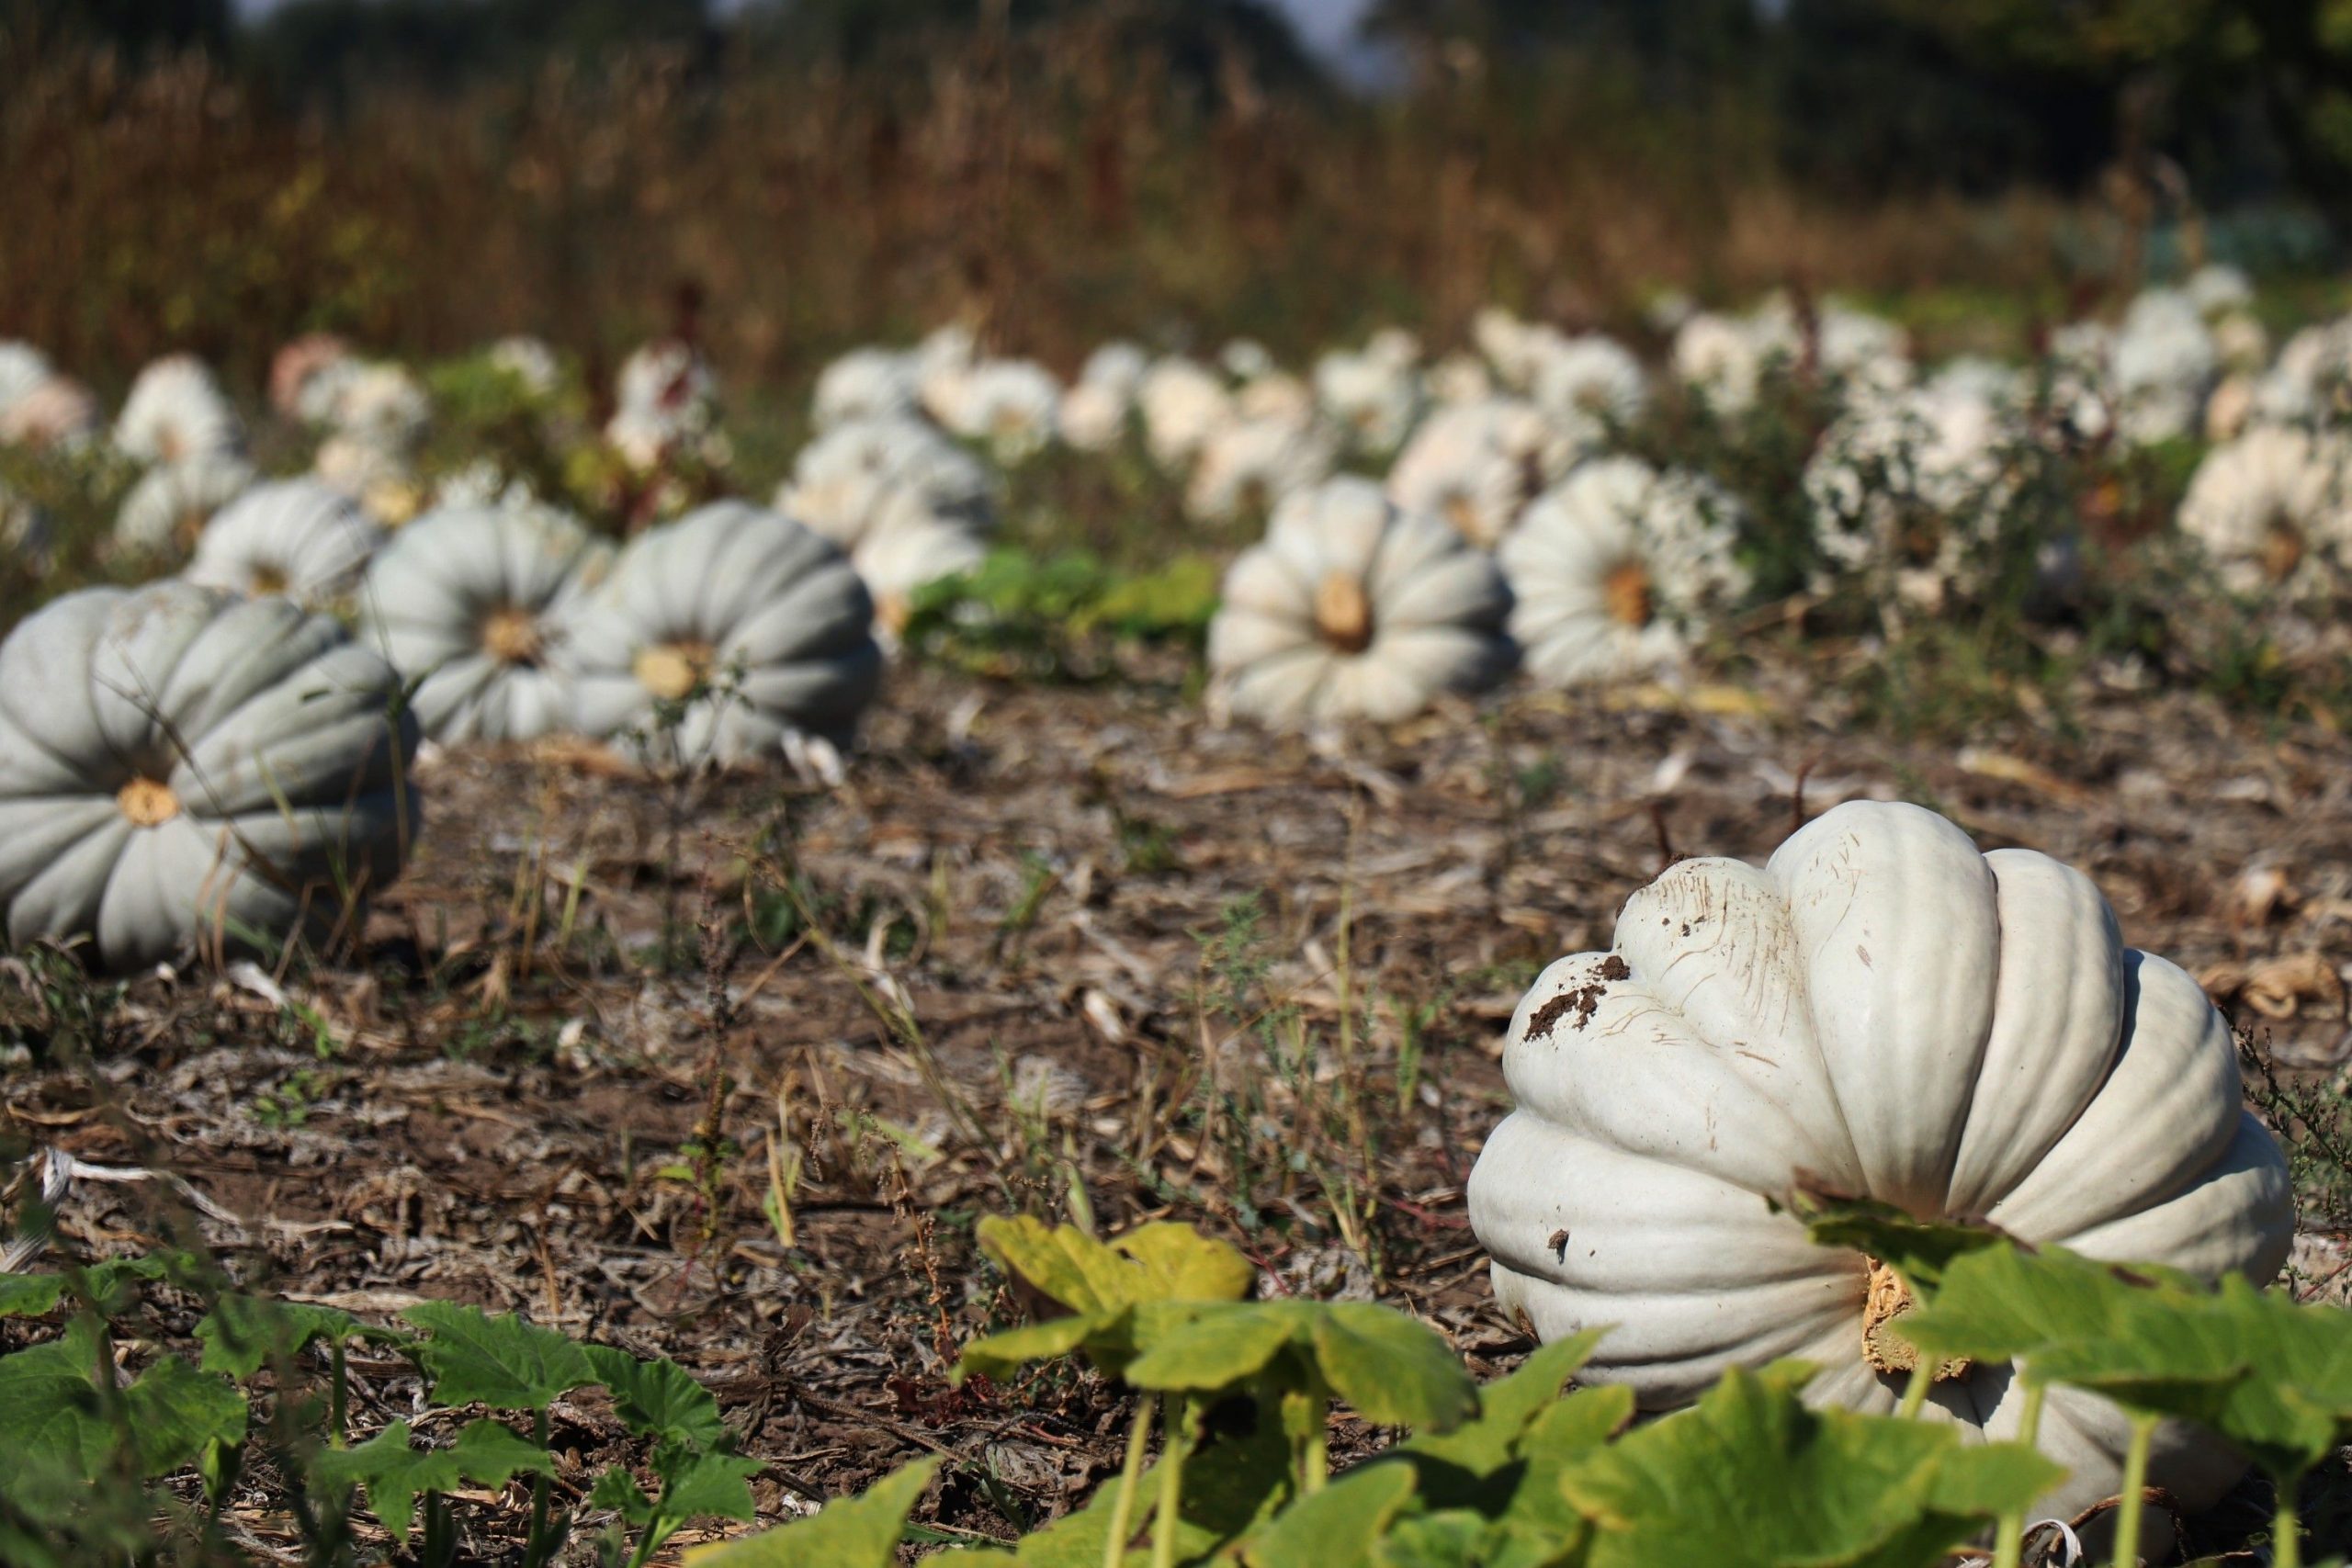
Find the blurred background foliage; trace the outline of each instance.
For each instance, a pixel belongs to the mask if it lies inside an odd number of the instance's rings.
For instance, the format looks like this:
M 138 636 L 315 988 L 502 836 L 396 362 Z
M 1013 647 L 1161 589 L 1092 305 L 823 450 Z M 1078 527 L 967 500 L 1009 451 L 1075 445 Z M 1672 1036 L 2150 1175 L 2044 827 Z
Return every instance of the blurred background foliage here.
M 0 334 L 30 337 L 103 385 L 165 347 L 195 347 L 249 381 L 285 335 L 326 327 L 401 352 L 443 353 L 509 330 L 543 333 L 599 366 L 699 300 L 692 323 L 735 377 L 788 378 L 854 340 L 899 335 L 960 313 L 997 342 L 1069 366 L 1101 335 L 1141 326 L 1171 345 L 1205 321 L 1290 350 L 1396 319 L 1446 336 L 1489 299 L 1571 322 L 1634 330 L 1653 289 L 1735 298 L 1776 286 L 1907 297 L 1973 331 L 1978 308 L 2051 319 L 2211 253 L 2270 272 L 2317 274 L 2339 260 L 2334 215 L 2352 190 L 2352 0 L 1375 0 L 1365 19 L 1369 68 L 1337 74 L 1258 0 L 299 0 L 242 14 L 226 0 L 0 0 L 0 164 L 12 174 L 0 244 Z

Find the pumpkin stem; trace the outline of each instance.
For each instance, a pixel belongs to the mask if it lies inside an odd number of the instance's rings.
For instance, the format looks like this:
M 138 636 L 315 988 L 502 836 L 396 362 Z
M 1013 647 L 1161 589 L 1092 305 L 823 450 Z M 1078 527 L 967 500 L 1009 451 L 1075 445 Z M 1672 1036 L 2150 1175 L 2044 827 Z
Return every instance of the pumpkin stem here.
M 1336 570 L 1327 573 L 1317 589 L 1314 604 L 1315 625 L 1319 638 L 1343 653 L 1362 652 L 1373 641 L 1373 619 L 1371 604 L 1363 585 L 1353 575 Z
M 289 581 L 285 570 L 274 562 L 256 565 L 252 570 L 250 580 L 250 592 L 253 597 L 285 595 Z
M 715 650 L 708 643 L 684 641 L 650 646 L 639 653 L 633 663 L 633 671 L 639 682 L 657 698 L 673 701 L 684 699 L 707 678 L 715 659 Z
M 1863 1314 L 1862 1349 L 1864 1359 L 1873 1370 L 1883 1373 L 1915 1373 L 1919 1366 L 1917 1349 L 1890 1325 L 1917 1304 L 1908 1288 L 1893 1269 L 1877 1259 L 1865 1257 L 1869 1267 L 1868 1292 Z M 1973 1365 L 1967 1358 L 1955 1358 L 1938 1364 L 1931 1371 L 1930 1382 L 1952 1381 L 1965 1375 Z
M 1645 566 L 1638 560 L 1629 560 L 1621 563 L 1611 570 L 1604 581 L 1603 595 L 1606 612 L 1611 618 L 1623 625 L 1636 628 L 1646 626 L 1654 617 L 1654 597 L 1650 575 Z
M 536 664 L 544 650 L 541 632 L 536 617 L 525 609 L 510 605 L 495 610 L 483 620 L 479 632 L 483 649 L 500 662 L 521 665 Z
M 1466 541 L 1483 547 L 1494 544 L 1493 530 L 1487 526 L 1472 495 L 1462 490 L 1448 493 L 1438 508 L 1445 519 Z
M 167 784 L 151 778 L 138 777 L 121 786 L 117 795 L 118 808 L 134 826 L 142 829 L 159 826 L 181 815 L 182 807 L 178 797 Z
M 2274 514 L 2266 525 L 2258 558 L 2266 579 L 2274 584 L 2285 582 L 2295 571 L 2305 553 L 2305 542 L 2300 529 L 2285 514 Z

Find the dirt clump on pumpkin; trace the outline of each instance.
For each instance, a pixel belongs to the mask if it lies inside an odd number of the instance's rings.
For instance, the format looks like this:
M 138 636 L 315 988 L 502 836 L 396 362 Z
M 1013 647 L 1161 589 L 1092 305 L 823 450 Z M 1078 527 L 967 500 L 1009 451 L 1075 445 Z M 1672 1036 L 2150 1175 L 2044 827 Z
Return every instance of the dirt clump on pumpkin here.
M 1611 953 L 1604 960 L 1594 981 L 1550 999 L 1531 1017 L 1527 1035 L 1531 1039 L 1548 1038 L 1562 1017 L 1575 1013 L 1573 1027 L 1580 1031 L 1596 1012 L 1600 999 L 1606 994 L 1606 983 L 1630 977 L 1630 969 L 1621 955 Z

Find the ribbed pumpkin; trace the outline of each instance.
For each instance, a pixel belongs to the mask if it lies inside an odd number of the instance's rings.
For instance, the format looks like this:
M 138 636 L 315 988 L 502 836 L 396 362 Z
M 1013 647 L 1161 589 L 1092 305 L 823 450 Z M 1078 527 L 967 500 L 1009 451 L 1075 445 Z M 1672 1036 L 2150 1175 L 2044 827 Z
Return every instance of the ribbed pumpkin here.
M 878 685 L 882 657 L 870 631 L 873 601 L 849 559 L 826 539 L 771 511 L 725 501 L 640 535 L 622 552 L 605 585 L 586 602 L 572 632 L 580 720 L 585 733 L 619 740 L 652 765 L 729 765 L 775 757 L 792 732 L 845 740 Z
M 316 479 L 295 479 L 257 485 L 219 511 L 203 528 L 183 576 L 193 582 L 255 596 L 281 594 L 315 608 L 334 602 L 355 586 L 371 556 L 383 541 L 386 533 L 350 496 Z
M 573 728 L 574 685 L 566 660 L 571 618 L 581 599 L 601 582 L 613 554 L 569 517 L 547 508 L 454 507 L 435 510 L 401 532 L 369 566 L 360 595 L 365 637 L 417 684 L 412 700 L 426 736 L 439 742 L 527 739 Z
M 398 712 L 399 678 L 381 658 L 353 642 L 339 625 L 280 599 L 257 600 L 170 580 L 133 591 L 97 587 L 62 597 L 28 618 L 0 646 L 0 907 L 10 942 L 85 937 L 99 965 L 123 971 L 189 952 L 269 951 L 288 939 L 355 935 L 367 896 L 397 874 L 418 823 L 405 769 L 418 740 L 414 718 Z
M 1442 690 L 1467 691 L 1489 684 L 1510 669 L 1513 651 L 1501 632 L 1510 596 L 1491 558 L 1468 547 L 1451 526 L 1432 515 L 1399 511 L 1368 480 L 1347 476 L 1295 494 L 1276 508 L 1265 541 L 1237 558 L 1224 581 L 1224 601 L 1208 633 L 1213 707 L 1283 726 L 1361 718 L 1392 722 L 1416 713 Z
M 1983 853 L 1951 823 L 1914 805 L 1840 805 L 1789 838 L 1762 869 L 1728 858 L 1679 861 L 1627 901 L 1611 949 L 1555 962 L 1520 1002 L 1505 1043 L 1504 1070 L 1518 1107 L 1486 1144 L 1468 1185 L 1471 1223 L 1491 1255 L 1497 1297 L 1547 1340 L 1612 1324 L 1586 1375 L 1629 1384 L 1650 1410 L 1688 1403 L 1728 1368 L 1797 1355 L 1823 1365 L 1811 1397 L 1876 1412 L 1893 1411 L 1910 1377 L 1898 1338 L 1879 1332 L 1907 1300 L 1891 1273 L 1861 1254 L 1813 1246 L 1801 1223 L 1766 1201 L 1811 1184 L 1887 1201 L 1923 1217 L 1984 1217 L 2019 1237 L 2107 1258 L 2267 1280 L 2284 1261 L 2293 1225 L 2288 1175 L 2277 1144 L 2244 1108 L 2231 1031 L 2193 979 L 2167 961 L 2124 947 L 2112 911 L 2087 878 L 2044 854 L 2015 848 Z M 2053 1388 L 2041 1417 L 2041 1446 L 2073 1473 L 2041 1506 L 2061 1515 L 2114 1495 L 2129 1432 L 2121 1413 L 2086 1393 Z M 2006 1363 L 1937 1370 L 1926 1413 L 1996 1438 L 2015 1432 L 2022 1397 Z M 2160 1438 L 2151 1478 L 2192 1508 L 2211 1503 L 2243 1471 L 2243 1461 L 2184 1428 Z

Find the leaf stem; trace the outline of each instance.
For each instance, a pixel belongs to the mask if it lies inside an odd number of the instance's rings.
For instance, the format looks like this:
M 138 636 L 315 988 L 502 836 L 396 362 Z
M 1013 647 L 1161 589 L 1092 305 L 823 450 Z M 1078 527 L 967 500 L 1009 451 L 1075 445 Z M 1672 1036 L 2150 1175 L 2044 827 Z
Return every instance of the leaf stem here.
M 340 1449 L 345 1446 L 347 1425 L 347 1370 L 345 1343 L 339 1336 L 333 1344 L 331 1354 L 330 1423 L 329 1440 L 331 1448 Z
M 1932 1371 L 1925 1365 L 1914 1369 L 1909 1374 L 1905 1392 L 1896 1413 L 1898 1419 L 1917 1419 L 1921 1415 L 1933 1383 Z
M 2121 1568 L 2138 1568 L 2147 1470 L 2153 1437 L 2159 1420 L 2156 1416 L 2133 1413 L 2132 1416 L 2131 1437 L 2120 1487 L 2121 1512 L 2119 1517 L 2115 1540 L 2115 1562 Z
M 2300 1477 L 2295 1479 L 2274 1481 L 2275 1493 L 2272 1551 L 2273 1568 L 2301 1568 L 2300 1513 L 2297 1495 Z
M 1142 1471 L 1145 1447 L 1156 1405 L 1156 1393 L 1145 1392 L 1138 1402 L 1114 1502 L 1111 1521 L 1104 1546 L 1103 1568 L 1121 1568 L 1133 1530 L 1134 1509 Z
M 2023 1506 L 2002 1513 L 1996 1524 L 1993 1568 L 2019 1568 L 2026 1519 Z M 2016 1440 L 2030 1449 L 2036 1444 L 2045 1387 L 2037 1380 L 2031 1379 L 2020 1367 L 2016 1373 L 2023 1395 Z
M 530 1528 L 525 1561 L 532 1568 L 537 1568 L 551 1557 L 550 1542 L 547 1539 L 549 1490 L 549 1480 L 546 1472 L 542 1470 L 534 1473 Z M 548 1450 L 550 1434 L 548 1408 L 543 1405 L 534 1411 L 534 1438 L 540 1450 Z
M 1306 1406 L 1299 1444 L 1299 1481 L 1301 1495 L 1310 1495 L 1323 1490 L 1329 1480 L 1329 1427 L 1330 1390 L 1317 1369 L 1309 1371 L 1306 1394 Z
M 1180 1514 L 1182 1470 L 1194 1438 L 1195 1402 L 1192 1394 L 1180 1394 L 1168 1407 L 1162 1454 L 1159 1469 L 1159 1493 L 1156 1506 L 1150 1568 L 1174 1568 Z

